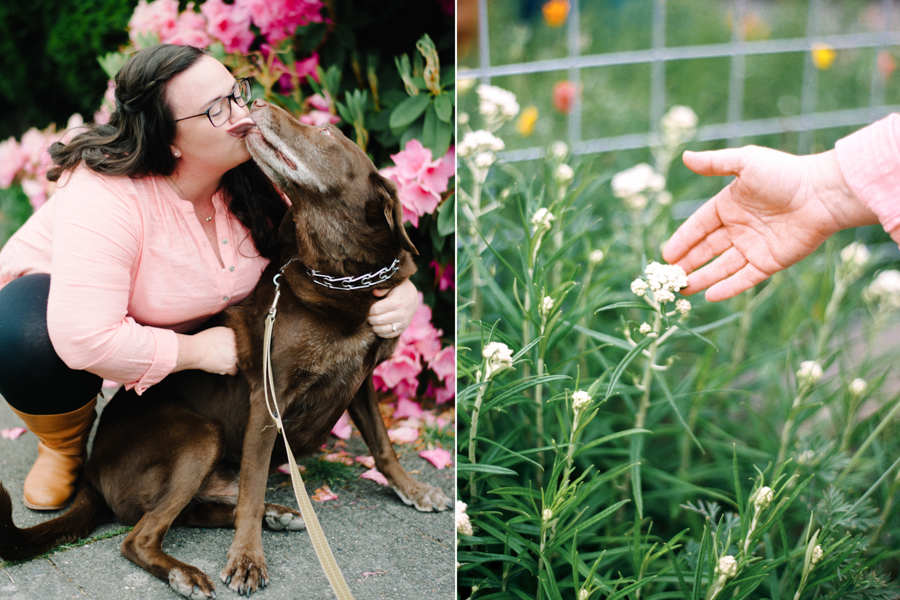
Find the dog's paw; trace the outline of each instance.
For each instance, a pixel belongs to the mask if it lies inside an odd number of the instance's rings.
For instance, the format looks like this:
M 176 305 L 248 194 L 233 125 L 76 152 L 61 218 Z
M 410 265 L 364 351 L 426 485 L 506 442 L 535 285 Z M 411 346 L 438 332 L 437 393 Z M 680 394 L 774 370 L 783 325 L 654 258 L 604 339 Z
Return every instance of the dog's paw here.
M 252 593 L 267 586 L 268 582 L 267 568 L 264 556 L 248 553 L 237 557 L 230 557 L 227 564 L 220 574 L 221 580 L 232 590 L 243 596 L 249 597 Z
M 190 566 L 176 567 L 170 570 L 168 576 L 169 585 L 178 593 L 192 599 L 212 598 L 216 598 L 215 586 L 210 578 L 200 570 Z
M 394 490 L 403 502 L 408 505 L 413 506 L 418 510 L 423 512 L 440 511 L 445 510 L 451 506 L 451 500 L 441 489 L 434 486 L 413 480 L 415 485 L 402 490 L 397 486 L 392 486 Z
M 264 519 L 265 525 L 270 529 L 276 531 L 297 531 L 305 529 L 306 525 L 300 512 L 283 506 L 272 504 L 267 504 Z

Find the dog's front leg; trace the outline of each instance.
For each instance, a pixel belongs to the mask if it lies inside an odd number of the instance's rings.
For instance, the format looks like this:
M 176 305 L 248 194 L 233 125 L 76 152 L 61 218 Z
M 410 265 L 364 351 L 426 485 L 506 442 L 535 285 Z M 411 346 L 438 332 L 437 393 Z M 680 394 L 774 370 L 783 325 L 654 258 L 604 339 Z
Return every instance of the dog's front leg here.
M 260 390 L 250 394 L 250 411 L 244 436 L 241 462 L 238 500 L 235 515 L 235 534 L 229 551 L 227 564 L 221 573 L 221 578 L 230 589 L 247 596 L 268 583 L 267 567 L 262 547 L 261 530 L 265 508 L 265 492 L 272 450 L 277 437 L 277 430 L 274 422 L 266 409 L 264 394 Z
M 379 408 L 371 374 L 370 374 L 348 407 L 350 415 L 362 435 L 374 458 L 377 469 L 383 474 L 403 502 L 421 511 L 444 510 L 450 506 L 451 501 L 441 489 L 418 481 L 411 477 L 400 464 L 387 433 Z

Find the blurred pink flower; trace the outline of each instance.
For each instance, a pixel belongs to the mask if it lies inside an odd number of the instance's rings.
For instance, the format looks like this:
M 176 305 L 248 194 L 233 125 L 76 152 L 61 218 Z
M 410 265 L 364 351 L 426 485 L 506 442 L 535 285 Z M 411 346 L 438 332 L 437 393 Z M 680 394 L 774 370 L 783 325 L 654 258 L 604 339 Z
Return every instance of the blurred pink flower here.
M 435 276 L 438 281 L 438 286 L 440 291 L 444 291 L 455 287 L 454 265 L 450 262 L 444 266 L 440 265 L 436 260 L 432 260 L 430 266 L 435 269 Z
M 0 188 L 4 189 L 9 187 L 23 168 L 27 160 L 26 154 L 22 152 L 20 144 L 12 136 L 0 144 Z
M 429 362 L 429 366 L 442 382 L 455 377 L 456 366 L 455 355 L 455 347 L 451 345 L 443 348 Z
M 178 20 L 179 6 L 178 0 L 156 0 L 148 4 L 145 0 L 140 0 L 132 15 L 128 25 L 130 40 L 137 49 L 141 48 L 138 39 L 139 34 L 157 34 L 161 41 L 171 36 L 174 32 Z
M 303 124 L 317 127 L 328 124 L 336 124 L 340 122 L 341 118 L 328 112 L 324 112 L 316 110 L 313 110 L 308 113 L 300 116 L 299 121 Z
M 298 79 L 298 83 L 302 84 L 310 77 L 317 81 L 318 54 L 314 53 L 309 57 L 303 60 L 293 63 L 293 66 L 288 66 L 283 62 L 273 46 L 269 44 L 262 44 L 260 49 L 267 62 L 271 62 L 271 73 L 280 75 L 278 82 L 278 86 L 281 91 L 287 93 L 294 89 L 292 78 L 292 74 L 296 73 Z M 327 106 L 324 110 L 328 110 Z
M 331 431 L 332 434 L 341 439 L 345 440 L 350 438 L 352 434 L 352 427 L 350 423 L 350 418 L 347 412 L 345 411 L 333 427 Z
M 455 152 L 451 148 L 441 160 L 432 160 L 431 151 L 423 146 L 418 140 L 412 139 L 406 145 L 404 150 L 391 156 L 396 166 L 381 169 L 380 173 L 397 184 L 399 198 L 403 207 L 405 220 L 411 222 L 414 227 L 418 227 L 418 218 L 423 215 L 433 213 L 441 201 L 441 193 L 447 190 L 449 179 L 455 172 Z
M 441 387 L 436 386 L 433 382 L 429 382 L 428 388 L 426 391 L 426 396 L 430 396 L 435 398 L 435 404 L 440 405 L 446 403 L 454 399 L 455 395 L 455 377 L 450 377 L 445 381 L 445 385 Z
M 291 475 L 290 467 L 289 463 L 285 463 L 277 468 L 277 472 L 287 475 Z M 302 465 L 297 465 L 299 473 L 303 473 L 307 471 L 306 467 Z
M 418 402 L 404 398 L 400 398 L 397 403 L 397 407 L 393 414 L 393 419 L 412 418 L 417 419 L 421 418 L 423 411 Z
M 554 107 L 560 112 L 564 114 L 569 114 L 578 96 L 578 89 L 575 84 L 569 81 L 560 81 L 555 84 L 552 93 L 552 99 Z
M 321 459 L 330 462 L 339 462 L 349 466 L 352 466 L 354 462 L 353 460 L 346 451 L 341 450 L 341 451 L 335 453 L 327 454 L 321 457 Z
M 0 429 L 0 437 L 11 440 L 15 440 L 23 434 L 29 430 L 23 427 L 14 427 L 12 428 L 8 428 Z
M 294 35 L 297 27 L 313 22 L 323 22 L 321 11 L 325 5 L 318 0 L 236 0 L 236 4 L 246 7 L 249 11 L 253 21 L 270 43 L 276 43 Z
M 415 442 L 418 438 L 420 433 L 417 428 L 403 426 L 388 430 L 388 435 L 392 443 L 397 444 L 406 444 Z
M 207 21 L 204 16 L 194 11 L 194 3 L 191 2 L 186 5 L 186 9 L 181 13 L 175 25 L 175 27 L 168 35 L 159 37 L 161 42 L 188 46 L 194 46 L 200 48 L 206 48 L 212 44 L 212 39 L 207 32 Z
M 207 0 L 200 7 L 201 13 L 205 16 L 207 21 L 206 30 L 209 35 L 223 44 L 226 52 L 236 52 L 242 54 L 247 54 L 255 36 L 250 30 L 251 22 L 250 13 L 247 7 L 239 4 L 226 4 L 221 0 Z
M 358 456 L 354 459 L 358 462 L 369 469 L 373 469 L 375 464 L 373 456 Z
M 371 468 L 371 469 L 361 474 L 359 478 L 364 478 L 372 480 L 382 485 L 386 486 L 390 485 L 388 481 L 376 468 Z
M 429 461 L 439 470 L 452 466 L 451 453 L 442 448 L 436 448 L 432 450 L 427 450 L 419 452 L 419 456 Z
M 432 313 L 431 307 L 424 303 L 423 294 L 419 291 L 419 306 L 408 328 L 400 336 L 398 348 L 401 352 L 409 348 L 416 354 L 422 357 L 426 362 L 430 362 L 441 348 L 440 338 L 442 331 L 435 328 L 431 323 Z

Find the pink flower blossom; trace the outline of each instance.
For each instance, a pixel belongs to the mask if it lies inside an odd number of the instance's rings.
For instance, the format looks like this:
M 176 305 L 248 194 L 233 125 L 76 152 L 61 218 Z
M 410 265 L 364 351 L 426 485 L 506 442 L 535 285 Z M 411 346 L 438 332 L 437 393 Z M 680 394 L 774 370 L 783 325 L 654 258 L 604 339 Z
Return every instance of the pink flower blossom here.
M 114 80 L 109 80 L 106 91 L 104 94 L 104 99 L 98 111 L 94 113 L 94 122 L 98 124 L 107 124 L 111 117 L 111 113 L 115 104 L 115 84 Z
M 374 458 L 371 456 L 358 456 L 354 459 L 360 463 L 364 466 L 369 469 L 374 469 L 375 465 Z
M 270 43 L 276 43 L 294 35 L 296 28 L 313 22 L 323 22 L 321 12 L 324 6 L 319 0 L 236 0 L 236 4 L 246 7 L 249 11 L 253 21 Z
M 318 93 L 314 94 L 306 99 L 307 103 L 312 109 L 325 112 L 329 112 L 331 108 L 329 100 L 330 95 L 326 93 L 327 98 Z
M 226 52 L 236 52 L 242 54 L 247 54 L 255 36 L 250 30 L 251 20 L 249 9 L 239 4 L 228 5 L 221 0 L 207 0 L 200 7 L 201 13 L 206 17 L 207 23 L 206 31 L 212 38 L 222 42 Z
M 178 19 L 179 7 L 178 0 L 156 0 L 148 4 L 145 0 L 140 0 L 128 24 L 129 37 L 135 48 L 141 49 L 138 40 L 139 34 L 156 34 L 160 40 L 170 37 L 174 33 Z
M 396 387 L 403 381 L 415 381 L 422 368 L 420 362 L 414 357 L 404 353 L 397 354 L 396 352 L 391 358 L 383 362 L 377 366 L 374 372 L 374 381 L 377 389 L 384 391 L 390 390 Z
M 308 113 L 300 116 L 299 121 L 303 124 L 317 127 L 328 124 L 336 124 L 340 122 L 341 118 L 328 112 L 324 112 L 316 110 L 313 110 Z
M 431 151 L 423 146 L 418 140 L 411 139 L 404 150 L 391 156 L 396 166 L 382 169 L 381 174 L 395 182 L 398 188 L 398 196 L 403 206 L 405 221 L 410 221 L 414 227 L 418 227 L 418 217 L 435 212 L 441 200 L 441 193 L 447 190 L 449 179 L 455 172 L 455 153 L 452 148 L 441 160 L 432 160 Z
M 452 400 L 455 396 L 455 377 L 450 377 L 445 381 L 445 385 L 441 387 L 436 386 L 429 382 L 429 386 L 426 392 L 426 396 L 433 396 L 437 405 L 443 404 Z
M 27 429 L 22 427 L 14 427 L 12 428 L 8 428 L 0 429 L 0 437 L 11 440 L 15 440 L 27 431 Z
M 278 86 L 282 92 L 287 93 L 294 89 L 294 85 L 292 77 L 296 73 L 298 83 L 302 84 L 309 77 L 317 81 L 318 54 L 314 53 L 309 57 L 303 60 L 294 62 L 291 66 L 286 65 L 281 59 L 274 47 L 269 44 L 262 44 L 260 49 L 267 63 L 271 64 L 271 73 L 279 75 Z M 328 110 L 327 106 L 324 110 Z
M 186 9 L 180 15 L 173 30 L 168 33 L 168 35 L 159 37 L 161 42 L 187 46 L 193 46 L 201 48 L 206 48 L 212 44 L 212 39 L 207 32 L 207 21 L 204 16 L 194 11 L 194 2 L 186 4 Z
M 392 415 L 394 419 L 410 418 L 417 419 L 421 418 L 423 411 L 419 403 L 405 398 L 400 398 L 397 403 L 397 407 Z
M 350 423 L 350 418 L 347 412 L 345 411 L 333 427 L 330 433 L 341 439 L 345 440 L 351 437 L 352 431 L 352 427 Z
M 382 485 L 386 486 L 390 485 L 388 481 L 377 469 L 373 468 L 365 472 L 360 475 L 360 478 L 370 479 Z
M 418 429 L 411 427 L 407 427 L 403 426 L 388 430 L 388 435 L 392 443 L 397 444 L 406 444 L 415 442 L 418 438 L 420 434 Z
M 451 453 L 442 448 L 436 448 L 432 450 L 427 450 L 419 452 L 419 456 L 429 461 L 439 470 L 452 466 Z
M 448 289 L 452 289 L 455 287 L 454 264 L 450 262 L 443 266 L 435 260 L 432 260 L 429 266 L 435 269 L 435 276 L 439 290 L 444 291 Z
M 23 168 L 27 160 L 26 154 L 22 152 L 20 144 L 12 136 L 0 144 L 0 188 L 5 189 L 9 187 Z
M 337 500 L 338 496 L 332 492 L 329 486 L 325 485 L 323 487 L 316 489 L 315 493 L 309 497 L 319 503 L 331 500 Z
M 451 345 L 441 349 L 429 363 L 429 366 L 439 379 L 446 382 L 450 379 L 455 377 L 456 366 L 455 353 L 455 347 Z

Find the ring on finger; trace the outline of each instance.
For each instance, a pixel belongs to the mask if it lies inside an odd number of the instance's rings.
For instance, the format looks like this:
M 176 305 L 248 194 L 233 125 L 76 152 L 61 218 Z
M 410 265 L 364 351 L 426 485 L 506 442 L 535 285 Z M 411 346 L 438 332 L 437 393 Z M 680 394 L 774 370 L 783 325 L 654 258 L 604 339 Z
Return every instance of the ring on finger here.
M 397 327 L 395 323 L 391 323 L 391 326 L 392 332 L 396 332 L 397 328 Z

